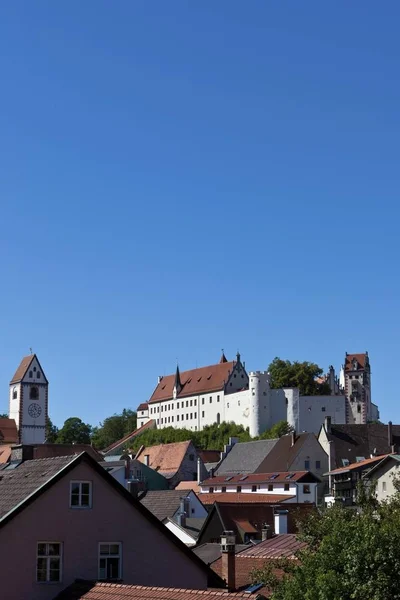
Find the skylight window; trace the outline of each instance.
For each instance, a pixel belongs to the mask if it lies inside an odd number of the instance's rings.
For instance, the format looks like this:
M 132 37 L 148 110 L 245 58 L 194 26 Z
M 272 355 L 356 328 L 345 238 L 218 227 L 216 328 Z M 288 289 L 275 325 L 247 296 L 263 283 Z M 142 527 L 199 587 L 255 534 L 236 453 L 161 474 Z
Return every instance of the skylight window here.
M 278 476 L 278 474 L 274 474 L 272 475 L 271 475 L 270 479 L 273 480 L 277 478 Z
M 249 476 L 246 475 L 242 476 L 239 480 L 239 481 L 243 481 L 247 479 L 247 477 Z
M 295 475 L 295 473 L 291 473 L 287 475 L 285 479 L 288 479 L 286 480 L 292 479 Z
M 225 481 L 229 481 L 233 479 L 233 476 L 229 476 L 225 478 Z
M 200 376 L 197 380 L 199 383 L 201 381 L 202 377 Z

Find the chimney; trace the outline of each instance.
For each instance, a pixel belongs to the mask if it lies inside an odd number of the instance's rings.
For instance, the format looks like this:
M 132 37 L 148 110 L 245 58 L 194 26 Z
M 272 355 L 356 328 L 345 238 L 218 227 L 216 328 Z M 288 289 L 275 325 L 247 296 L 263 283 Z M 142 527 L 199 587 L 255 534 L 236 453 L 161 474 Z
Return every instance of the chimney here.
M 200 484 L 202 480 L 202 469 L 201 460 L 199 456 L 197 459 L 197 484 Z
M 180 499 L 180 507 L 178 515 L 178 523 L 181 527 L 185 527 L 186 525 L 186 519 L 185 500 L 187 500 L 183 497 L 181 498 Z
M 228 591 L 231 592 L 235 591 L 235 537 L 234 532 L 229 530 L 230 531 L 223 531 L 221 537 L 221 542 L 222 576 L 226 583 Z
M 128 454 L 125 459 L 125 479 L 128 480 L 131 478 L 131 460 Z
M 149 466 L 149 454 L 145 454 L 144 457 L 144 464 L 147 466 Z
M 396 447 L 393 443 L 391 447 L 391 452 L 392 454 L 396 454 Z
M 163 377 L 164 376 L 158 376 L 158 384 L 162 381 Z
M 274 514 L 274 524 L 275 534 L 287 534 L 287 529 L 288 511 L 286 510 L 282 510 L 277 512 Z
M 388 445 L 390 448 L 393 444 L 393 436 L 392 427 L 392 423 L 390 420 L 388 423 Z
M 261 531 L 261 537 L 262 541 L 264 541 L 273 537 L 273 532 L 271 526 L 268 524 L 264 524 Z
M 296 441 L 296 433 L 294 430 L 291 434 L 291 446 L 294 446 Z
M 139 486 L 139 481 L 135 479 L 134 479 L 127 481 L 127 489 L 130 494 L 135 498 L 139 497 L 138 496 Z
M 325 429 L 327 433 L 331 433 L 331 416 L 326 416 L 324 422 Z

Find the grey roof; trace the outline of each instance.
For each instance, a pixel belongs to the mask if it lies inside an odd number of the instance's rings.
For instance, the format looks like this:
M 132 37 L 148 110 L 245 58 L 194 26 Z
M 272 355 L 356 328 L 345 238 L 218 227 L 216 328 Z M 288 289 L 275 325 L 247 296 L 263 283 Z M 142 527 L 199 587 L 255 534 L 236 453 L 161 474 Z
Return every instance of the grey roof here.
M 206 543 L 191 549 L 204 563 L 208 565 L 219 559 L 221 556 L 221 545 L 218 543 Z M 235 549 L 236 554 L 245 550 L 252 546 L 251 544 L 236 544 Z
M 190 490 L 148 490 L 139 499 L 142 504 L 155 516 L 161 521 L 168 518 L 172 518 L 180 506 L 180 499 L 186 497 L 190 492 Z
M 73 456 L 66 456 L 38 459 L 26 461 L 13 470 L 3 470 L 0 474 L 0 521 L 4 516 L 44 485 L 58 473 L 73 461 L 77 459 L 77 455 Z
M 250 442 L 236 443 L 215 472 L 215 475 L 250 473 L 254 473 L 261 463 L 273 448 L 279 439 L 269 439 Z
M 181 527 L 183 530 L 195 540 L 196 540 L 201 530 L 206 519 L 206 517 L 187 517 L 185 526 Z M 174 523 L 179 526 L 176 519 L 167 519 Z

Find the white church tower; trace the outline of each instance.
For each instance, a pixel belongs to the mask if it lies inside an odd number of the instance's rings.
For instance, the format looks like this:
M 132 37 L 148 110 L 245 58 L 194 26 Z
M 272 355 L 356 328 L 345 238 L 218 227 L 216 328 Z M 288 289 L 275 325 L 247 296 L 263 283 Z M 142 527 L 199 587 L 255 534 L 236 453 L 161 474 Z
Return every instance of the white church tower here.
M 23 358 L 10 383 L 9 392 L 9 417 L 15 420 L 19 434 L 19 442 L 23 444 L 36 444 L 44 443 L 46 438 L 46 427 L 48 416 L 48 382 L 35 353 Z

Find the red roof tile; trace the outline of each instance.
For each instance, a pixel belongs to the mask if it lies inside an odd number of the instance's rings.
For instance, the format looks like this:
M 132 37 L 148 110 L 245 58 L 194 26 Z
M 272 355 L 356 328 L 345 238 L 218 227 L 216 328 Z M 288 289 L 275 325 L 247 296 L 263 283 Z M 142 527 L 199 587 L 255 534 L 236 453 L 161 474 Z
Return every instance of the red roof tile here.
M 222 600 L 249 599 L 249 594 L 244 592 L 238 592 L 230 593 L 224 590 L 201 590 L 152 587 L 95 582 L 77 581 L 57 596 L 58 600 L 153 600 Z
M 148 404 L 146 401 L 145 403 L 141 403 L 137 408 L 137 411 L 143 411 L 148 410 Z
M 277 534 L 271 538 L 261 542 L 240 552 L 240 557 L 250 559 L 256 558 L 271 559 L 275 559 L 284 557 L 289 558 L 295 558 L 295 553 L 307 546 L 307 544 L 298 540 L 296 534 Z
M 214 493 L 200 493 L 199 498 L 203 504 L 208 505 L 215 503 L 213 502 L 226 503 L 231 503 L 274 504 L 281 503 L 296 497 L 292 495 L 276 494 L 272 494 L 233 492 L 218 492 Z
M 360 369 L 364 369 L 367 362 L 367 356 L 366 352 L 361 354 L 346 354 L 345 361 L 345 371 L 352 371 L 353 367 L 352 363 L 354 359 L 359 363 L 359 367 Z
M 391 454 L 386 454 L 367 459 L 357 462 L 349 464 L 348 466 L 344 466 L 330 471 L 330 474 L 339 474 L 342 472 L 346 472 L 360 468 L 362 469 L 365 466 L 371 466 L 379 462 Z
M 0 444 L 13 443 L 18 443 L 19 441 L 18 433 L 15 421 L 14 419 L 4 418 L 0 418 Z
M 265 566 L 265 559 L 255 558 L 251 560 L 240 558 L 242 553 L 240 553 L 235 555 L 235 581 L 236 589 L 240 591 L 235 593 L 245 593 L 248 599 L 255 598 L 256 594 L 254 596 L 242 591 L 252 585 L 251 576 L 251 571 L 256 568 L 261 568 Z M 220 558 L 210 565 L 213 570 L 222 578 L 222 559 Z M 257 594 L 261 594 L 269 597 L 269 589 L 264 587 L 258 590 L 257 589 Z
M 103 451 L 105 454 L 129 441 L 147 429 L 151 429 L 155 427 L 155 420 L 150 420 L 139 428 L 128 434 L 119 440 L 115 442 L 108 447 Z
M 195 481 L 190 480 L 192 481 L 181 481 L 175 488 L 175 490 L 184 490 L 186 491 L 191 490 L 198 494 L 200 493 L 200 488 L 199 484 Z
M 12 446 L 7 444 L 3 444 L 5 445 L 0 445 L 0 464 L 4 464 L 8 462 L 11 456 L 12 448 Z
M 166 477 L 172 477 L 179 469 L 191 442 L 189 439 L 188 441 L 166 444 L 161 444 L 156 446 L 142 447 L 134 458 L 145 464 L 146 464 L 145 456 L 148 456 L 148 466 L 157 471 Z
M 32 355 L 27 356 L 22 359 L 20 364 L 17 369 L 11 381 L 10 380 L 10 384 L 16 383 L 22 380 L 26 373 L 31 363 L 36 356 L 35 354 L 30 354 Z
M 207 486 L 241 484 L 245 485 L 254 483 L 275 482 L 299 481 L 310 473 L 307 471 L 287 472 L 289 471 L 281 472 L 276 471 L 276 472 L 267 473 L 245 474 L 239 474 L 231 476 L 225 475 L 211 477 L 201 483 L 202 485 Z
M 177 397 L 178 398 L 221 390 L 223 389 L 236 363 L 235 361 L 230 361 L 190 370 L 180 373 L 180 377 L 182 388 Z M 151 403 L 172 398 L 176 373 L 163 377 L 155 389 L 149 401 Z

